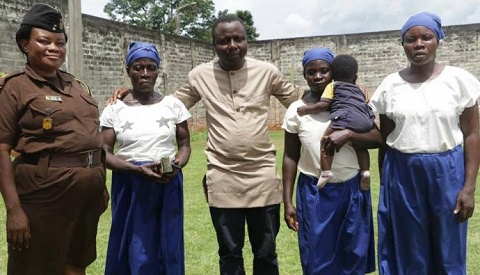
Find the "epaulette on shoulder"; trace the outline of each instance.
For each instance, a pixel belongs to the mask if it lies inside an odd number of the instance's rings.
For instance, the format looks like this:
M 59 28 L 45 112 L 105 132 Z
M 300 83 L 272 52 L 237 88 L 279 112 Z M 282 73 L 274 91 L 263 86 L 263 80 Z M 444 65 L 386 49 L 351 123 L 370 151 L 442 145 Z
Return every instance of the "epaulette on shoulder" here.
M 67 74 L 73 77 L 80 85 L 82 89 L 92 96 L 93 96 L 93 95 L 90 89 L 86 83 L 78 79 L 72 74 L 66 71 L 60 70 L 58 71 L 62 71 L 60 72 Z
M 90 89 L 86 83 L 76 78 L 74 79 L 79 83 L 82 88 L 83 89 L 87 92 L 92 96 L 93 96 L 93 95 Z
M 15 77 L 22 75 L 26 72 L 23 71 L 15 71 L 0 77 L 0 93 L 3 88 L 8 80 Z

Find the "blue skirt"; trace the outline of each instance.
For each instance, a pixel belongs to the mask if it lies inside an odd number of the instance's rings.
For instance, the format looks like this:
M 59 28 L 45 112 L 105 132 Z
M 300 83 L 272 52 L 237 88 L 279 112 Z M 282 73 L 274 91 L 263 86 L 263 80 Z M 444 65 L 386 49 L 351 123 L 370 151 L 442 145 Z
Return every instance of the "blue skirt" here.
M 374 237 L 370 191 L 361 191 L 359 174 L 352 179 L 342 183 L 329 183 L 319 190 L 316 185 L 318 179 L 300 173 L 298 180 L 297 195 L 297 216 L 299 224 L 298 234 L 301 263 L 304 274 L 363 274 L 373 272 L 375 267 Z
M 185 273 L 184 263 L 183 206 L 183 177 L 181 170 L 170 182 L 163 184 L 152 181 L 138 174 L 112 171 L 111 199 L 112 207 L 112 222 L 107 254 L 105 274 L 125 275 L 136 274 L 140 275 L 147 274 L 165 274 L 180 275 Z M 142 163 L 134 163 L 138 166 Z
M 430 154 L 407 154 L 388 148 L 385 156 L 381 181 L 378 215 L 378 240 L 379 270 L 380 274 L 466 274 L 466 250 L 467 222 L 459 223 L 457 216 L 453 214 L 457 196 L 464 184 L 464 155 L 461 145 L 447 152 Z

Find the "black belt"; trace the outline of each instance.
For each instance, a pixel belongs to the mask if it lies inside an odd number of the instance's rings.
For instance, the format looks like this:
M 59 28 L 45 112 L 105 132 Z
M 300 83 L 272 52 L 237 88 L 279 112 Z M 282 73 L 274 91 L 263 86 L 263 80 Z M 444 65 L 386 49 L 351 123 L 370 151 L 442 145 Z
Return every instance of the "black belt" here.
M 22 154 L 21 157 L 24 163 L 37 165 L 40 159 L 44 157 L 48 157 L 48 167 L 81 167 L 90 168 L 94 167 L 99 164 L 102 163 L 103 159 L 102 152 L 104 151 L 101 149 L 96 149 L 96 150 L 74 153 L 69 153 L 51 152 L 32 154 Z

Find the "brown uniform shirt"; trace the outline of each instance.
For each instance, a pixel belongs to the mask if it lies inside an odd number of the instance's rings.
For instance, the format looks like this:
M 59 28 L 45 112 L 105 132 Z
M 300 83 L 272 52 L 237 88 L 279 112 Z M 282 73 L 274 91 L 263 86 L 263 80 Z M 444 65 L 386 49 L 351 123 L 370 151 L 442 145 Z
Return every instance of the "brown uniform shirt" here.
M 272 64 L 246 57 L 246 62 L 242 68 L 236 71 L 225 71 L 218 65 L 218 59 L 199 65 L 190 72 L 186 83 L 174 94 L 189 108 L 202 99 L 206 110 L 206 119 L 208 135 L 205 152 L 207 157 L 207 171 L 206 175 L 207 195 L 210 206 L 226 208 L 244 208 L 259 207 L 275 204 L 282 202 L 282 186 L 276 168 L 275 148 L 269 139 L 268 123 L 270 98 L 273 94 L 285 107 L 300 98 L 303 93 L 303 89 L 286 81 L 280 71 Z
M 99 130 L 99 113 L 97 103 L 89 93 L 83 89 L 73 76 L 60 70 L 58 73 L 63 89 L 52 86 L 42 77 L 37 74 L 27 65 L 24 72 L 8 79 L 0 93 L 0 143 L 12 145 L 15 150 L 23 154 L 29 154 L 43 152 L 63 152 L 72 153 L 101 148 L 101 138 Z M 20 182 L 16 182 L 19 195 L 27 194 L 35 189 L 47 188 L 48 184 L 40 186 L 31 186 Z M 58 190 L 57 195 L 62 192 Z M 48 129 L 50 124 L 52 128 Z

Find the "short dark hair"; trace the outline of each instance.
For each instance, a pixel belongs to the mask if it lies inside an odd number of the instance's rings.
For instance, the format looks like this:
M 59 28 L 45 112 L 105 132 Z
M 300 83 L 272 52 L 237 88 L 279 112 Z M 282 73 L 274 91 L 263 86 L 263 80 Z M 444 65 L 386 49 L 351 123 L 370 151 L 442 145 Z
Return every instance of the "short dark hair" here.
M 347 55 L 337 55 L 332 62 L 331 66 L 332 68 L 332 78 L 336 81 L 354 82 L 356 78 L 358 71 L 358 64 L 354 57 Z
M 32 26 L 28 25 L 21 25 L 17 31 L 16 34 L 16 42 L 18 47 L 21 52 L 25 54 L 24 48 L 21 46 L 20 41 L 23 40 L 27 40 L 27 42 L 30 38 L 31 32 L 33 28 Z
M 244 21 L 234 14 L 225 14 L 227 15 L 222 15 L 220 16 L 213 22 L 211 31 L 212 37 L 212 41 L 215 42 L 215 31 L 217 26 L 221 23 L 240 22 L 246 31 L 246 27 Z

